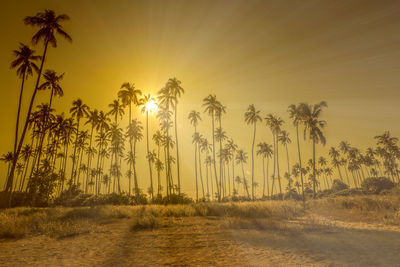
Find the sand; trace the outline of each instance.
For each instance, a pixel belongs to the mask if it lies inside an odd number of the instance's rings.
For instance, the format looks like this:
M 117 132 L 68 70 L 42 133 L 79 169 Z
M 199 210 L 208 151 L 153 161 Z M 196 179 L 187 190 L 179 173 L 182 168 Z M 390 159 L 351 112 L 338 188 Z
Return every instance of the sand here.
M 232 229 L 223 218 L 204 217 L 162 218 L 167 227 L 150 230 L 130 231 L 131 219 L 119 219 L 97 226 L 88 233 L 61 239 L 56 239 L 44 236 L 28 237 L 16 240 L 0 240 L 0 266 L 168 266 L 400 266 L 400 227 L 368 223 L 350 222 L 316 214 L 309 215 L 285 223 L 286 231 L 250 229 Z

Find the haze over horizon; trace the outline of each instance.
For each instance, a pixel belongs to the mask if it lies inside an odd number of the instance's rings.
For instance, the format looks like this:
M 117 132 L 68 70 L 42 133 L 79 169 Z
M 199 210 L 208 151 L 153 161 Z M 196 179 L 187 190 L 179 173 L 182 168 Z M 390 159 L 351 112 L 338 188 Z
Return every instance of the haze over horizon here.
M 388 130 L 395 136 L 400 136 L 400 127 L 398 123 L 400 86 L 400 1 L 394 1 L 196 1 L 118 1 L 114 4 L 108 1 L 21 1 L 18 6 L 12 1 L 5 0 L 3 5 L 0 29 L 3 38 L 0 44 L 0 80 L 2 85 L 0 107 L 2 113 L 0 137 L 0 154 L 11 151 L 14 140 L 15 121 L 20 82 L 10 64 L 14 58 L 12 51 L 18 48 L 20 42 L 29 44 L 35 30 L 23 24 L 23 18 L 48 9 L 68 14 L 71 20 L 62 25 L 73 38 L 72 44 L 60 39 L 57 50 L 50 47 L 44 68 L 66 74 L 61 84 L 64 90 L 64 97 L 53 99 L 57 113 L 68 112 L 73 100 L 80 98 L 92 108 L 108 110 L 108 104 L 115 100 L 122 83 L 132 82 L 145 93 L 156 94 L 169 78 L 175 77 L 181 80 L 185 93 L 179 101 L 178 117 L 181 159 L 182 187 L 184 192 L 194 193 L 192 129 L 187 119 L 188 113 L 194 109 L 202 112 L 202 121 L 199 126 L 199 132 L 211 139 L 211 120 L 201 106 L 203 98 L 213 93 L 227 108 L 227 113 L 223 118 L 223 126 L 229 137 L 233 137 L 239 147 L 249 152 L 252 139 L 252 127 L 245 124 L 243 115 L 250 103 L 262 111 L 262 118 L 268 113 L 277 114 L 285 120 L 284 129 L 288 130 L 294 144 L 295 132 L 287 112 L 287 106 L 301 102 L 315 103 L 324 100 L 329 103 L 321 118 L 328 122 L 326 130 L 327 145 L 317 147 L 319 155 L 327 156 L 328 149 L 344 140 L 361 149 L 375 145 L 374 136 Z M 257 134 L 256 144 L 262 141 L 272 143 L 272 136 L 264 121 Z M 138 162 L 141 187 L 147 188 L 148 167 L 143 159 Z M 29 78 L 24 94 L 23 121 L 35 78 Z M 311 157 L 310 141 L 303 141 L 304 161 Z M 35 106 L 48 100 L 48 92 L 39 93 Z M 7 167 L 3 162 L 0 166 L 0 183 L 3 183 Z M 139 145 L 138 154 L 144 156 L 146 143 L 144 139 Z M 152 116 L 150 137 L 159 124 Z M 296 150 L 292 146 L 290 156 L 294 163 Z M 286 158 L 283 153 L 280 158 L 285 171 Z M 33 47 L 38 54 L 42 54 L 42 46 Z M 137 110 L 135 114 L 144 122 L 144 116 Z M 257 169 L 256 178 L 261 180 L 261 169 Z M 250 160 L 245 171 L 251 171 Z M 262 163 L 257 159 L 256 166 Z

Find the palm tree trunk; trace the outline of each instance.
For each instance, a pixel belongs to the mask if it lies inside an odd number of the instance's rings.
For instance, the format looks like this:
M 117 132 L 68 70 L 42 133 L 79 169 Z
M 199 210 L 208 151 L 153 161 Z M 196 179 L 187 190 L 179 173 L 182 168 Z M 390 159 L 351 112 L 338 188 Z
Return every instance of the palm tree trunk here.
M 196 196 L 196 201 L 197 203 L 199 199 L 198 198 L 198 184 L 197 169 L 197 155 L 198 145 L 199 144 L 195 143 L 195 180 Z
M 279 157 L 278 148 L 279 150 L 278 136 L 276 136 L 276 144 L 277 144 L 276 148 L 277 166 L 278 180 L 280 192 L 281 198 L 283 201 L 283 197 L 281 183 L 280 176 L 279 161 Z
M 250 199 L 250 195 L 248 190 L 248 186 L 246 181 L 244 169 L 243 164 L 243 162 L 241 162 L 242 171 L 243 177 L 243 182 L 245 189 L 246 190 L 248 199 Z
M 136 197 L 139 197 L 139 190 L 137 178 L 136 165 L 136 163 L 134 159 L 133 165 L 134 175 L 134 179 L 135 189 Z M 136 138 L 134 141 L 133 152 L 133 156 L 135 160 L 136 158 Z
M 252 146 L 252 198 L 254 201 L 254 149 L 256 133 L 256 122 L 254 122 L 254 130 Z
M 85 195 L 88 191 L 87 188 L 88 186 L 89 174 L 91 163 L 92 144 L 93 134 L 94 129 L 94 125 L 92 123 L 91 132 L 89 146 L 89 150 L 87 164 L 87 171 L 86 178 L 85 189 L 84 188 Z
M 276 170 L 276 148 L 275 135 L 273 132 L 273 139 L 274 155 L 274 161 L 273 174 L 272 178 L 273 176 L 272 184 L 271 193 L 271 197 L 273 197 L 274 187 L 276 176 L 275 178 Z
M 315 149 L 315 140 L 313 137 L 313 197 L 315 200 L 316 196 L 316 188 L 315 190 L 316 182 L 316 169 L 315 164 L 316 166 L 315 157 L 316 159 L 315 152 L 316 154 Z
M 25 71 L 24 71 L 22 76 L 22 80 L 20 92 L 18 108 L 17 115 L 16 125 L 14 145 L 14 150 L 13 152 L 15 156 L 16 154 L 18 139 L 18 135 L 19 121 L 21 108 L 22 102 L 23 91 L 24 87 L 25 77 Z
M 267 195 L 268 199 L 270 198 L 269 183 L 269 158 L 267 158 L 267 175 L 266 179 L 267 187 Z
M 302 192 L 302 196 L 303 206 L 305 206 L 305 199 L 304 188 L 304 184 L 302 168 L 302 164 L 300 148 L 299 135 L 299 128 L 297 124 L 296 127 L 296 133 L 297 143 L 298 155 L 300 171 L 301 184 Z
M 174 118 L 175 124 L 175 128 L 176 146 L 176 156 L 177 167 L 178 185 L 178 193 L 180 196 L 181 192 L 180 174 L 180 168 L 179 151 L 178 139 L 177 122 L 177 102 L 175 105 L 175 120 Z
M 262 161 L 263 177 L 263 186 L 262 193 L 263 191 L 262 195 L 263 199 L 265 196 L 265 181 L 266 183 L 265 179 L 266 181 L 265 176 L 265 158 L 263 155 Z
M 199 169 L 200 179 L 202 190 L 203 200 L 205 197 L 204 184 L 203 182 L 201 162 L 201 152 L 199 148 L 198 152 L 199 158 Z
M 154 194 L 152 174 L 151 161 L 149 155 L 150 155 L 149 146 L 149 134 L 148 117 L 148 111 L 146 111 L 146 132 L 147 148 L 147 152 L 148 162 L 150 174 L 150 179 L 151 197 L 153 201 L 154 199 Z M 178 169 L 178 182 L 179 180 L 179 167 Z
M 75 138 L 74 150 L 72 162 L 72 167 L 70 181 L 71 185 L 69 186 L 72 186 L 73 178 L 75 182 L 76 174 L 77 173 L 74 173 L 76 158 L 76 151 L 78 142 L 79 132 L 80 120 L 78 117 L 77 124 L 77 132 Z
M 218 201 L 221 201 L 220 188 L 218 185 L 218 180 L 216 168 L 216 164 L 215 149 L 215 142 L 214 125 L 214 112 L 212 112 L 212 128 L 213 146 L 213 159 L 214 171 L 214 175 L 216 183 L 216 188 L 218 196 Z

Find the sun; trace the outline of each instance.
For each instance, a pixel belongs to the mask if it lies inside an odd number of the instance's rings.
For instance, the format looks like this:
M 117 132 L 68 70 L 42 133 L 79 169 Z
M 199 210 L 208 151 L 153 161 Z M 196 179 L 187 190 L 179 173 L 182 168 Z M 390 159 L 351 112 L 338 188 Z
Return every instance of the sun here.
M 155 100 L 149 100 L 145 105 L 146 110 L 151 113 L 156 111 L 158 107 L 158 106 Z

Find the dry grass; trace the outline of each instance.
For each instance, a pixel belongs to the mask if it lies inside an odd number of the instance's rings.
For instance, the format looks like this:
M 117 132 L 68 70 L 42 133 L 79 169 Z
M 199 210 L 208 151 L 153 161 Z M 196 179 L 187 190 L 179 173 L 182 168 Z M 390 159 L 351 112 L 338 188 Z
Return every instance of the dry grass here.
M 132 209 L 128 207 L 100 206 L 99 207 L 87 208 L 17 208 L 0 211 L 0 238 L 19 238 L 30 235 L 47 235 L 56 238 L 62 238 L 90 232 L 96 223 L 102 223 L 107 220 L 125 218 L 129 218 L 132 214 Z
M 362 221 L 382 223 L 392 225 L 400 225 L 400 196 L 392 195 L 385 196 L 365 196 L 343 197 L 329 198 L 308 202 L 308 208 L 313 211 L 326 215 L 335 216 L 341 219 L 357 221 Z

